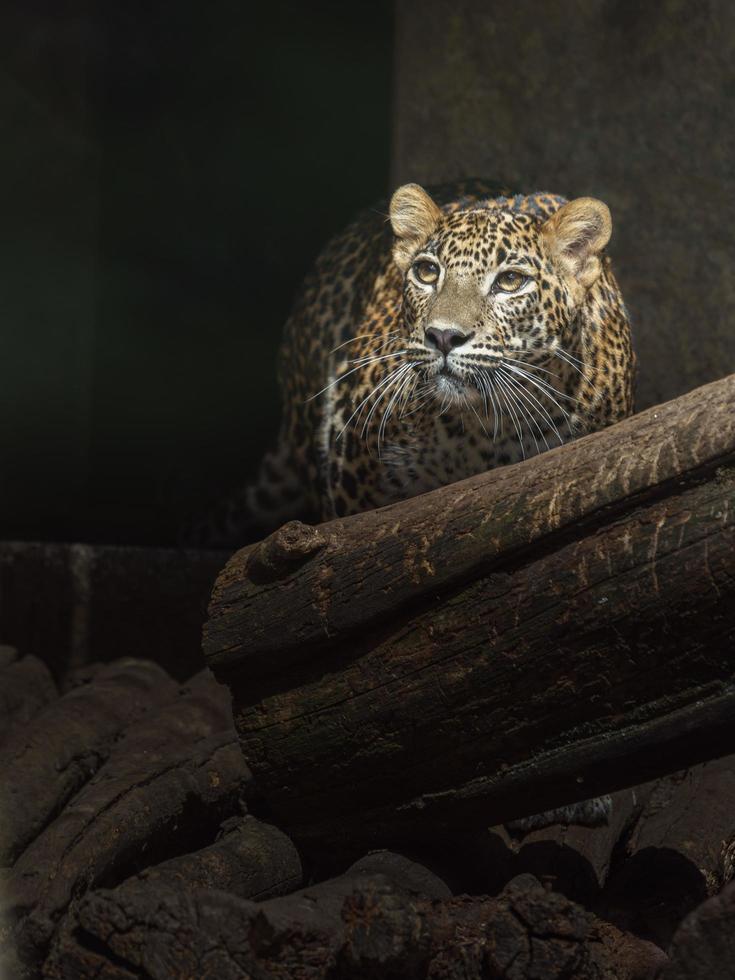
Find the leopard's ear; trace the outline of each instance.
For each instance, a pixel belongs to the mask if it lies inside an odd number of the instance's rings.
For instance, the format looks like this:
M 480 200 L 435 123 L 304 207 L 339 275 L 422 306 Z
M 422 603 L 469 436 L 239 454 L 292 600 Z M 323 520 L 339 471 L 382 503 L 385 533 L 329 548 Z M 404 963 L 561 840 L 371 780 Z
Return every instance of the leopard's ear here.
M 441 218 L 442 212 L 425 190 L 419 184 L 411 183 L 399 187 L 393 195 L 390 204 L 390 218 L 395 238 L 393 253 L 394 259 L 401 271 L 405 272 L 417 250 L 431 237 Z
M 582 286 L 588 287 L 597 279 L 601 271 L 600 254 L 610 239 L 612 228 L 611 215 L 608 206 L 599 200 L 584 197 L 566 203 L 548 219 L 542 227 L 542 231 L 553 254 L 567 271 L 576 278 Z

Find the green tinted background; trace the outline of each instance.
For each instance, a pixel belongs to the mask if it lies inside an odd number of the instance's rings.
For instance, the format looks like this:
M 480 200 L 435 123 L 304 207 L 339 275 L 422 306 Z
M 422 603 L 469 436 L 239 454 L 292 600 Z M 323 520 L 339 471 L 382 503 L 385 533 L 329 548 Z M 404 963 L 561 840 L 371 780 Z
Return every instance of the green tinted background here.
M 276 3 L 255 11 L 243 2 L 153 2 L 145 4 L 42 3 L 14 3 L 3 12 L 0 89 L 0 537 L 151 543 L 173 542 L 180 524 L 252 473 L 278 424 L 274 363 L 279 335 L 298 283 L 329 235 L 388 190 L 392 22 L 391 3 Z

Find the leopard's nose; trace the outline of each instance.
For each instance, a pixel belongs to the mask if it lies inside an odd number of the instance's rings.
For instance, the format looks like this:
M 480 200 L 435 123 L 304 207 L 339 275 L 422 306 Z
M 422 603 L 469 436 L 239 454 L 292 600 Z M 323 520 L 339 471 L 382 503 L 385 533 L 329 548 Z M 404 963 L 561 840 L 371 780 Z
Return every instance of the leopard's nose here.
M 445 328 L 441 329 L 436 327 L 430 326 L 425 330 L 425 341 L 428 347 L 436 349 L 445 355 L 449 354 L 451 350 L 465 343 L 471 337 L 457 327 Z

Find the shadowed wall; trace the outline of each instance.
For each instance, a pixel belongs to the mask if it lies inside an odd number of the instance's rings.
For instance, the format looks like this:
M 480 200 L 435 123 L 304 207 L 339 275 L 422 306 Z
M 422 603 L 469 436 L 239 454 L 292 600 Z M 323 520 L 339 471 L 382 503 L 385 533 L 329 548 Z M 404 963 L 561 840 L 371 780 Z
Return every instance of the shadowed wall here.
M 414 180 L 428 183 L 474 175 L 501 178 L 524 190 L 552 190 L 573 197 L 588 195 L 602 198 L 612 209 L 614 228 L 610 251 L 632 318 L 639 365 L 637 408 L 647 407 L 735 370 L 735 6 L 713 0 L 693 4 L 678 0 L 636 4 L 627 0 L 522 0 L 510 5 L 469 0 L 401 0 L 398 5 L 394 129 L 394 182 Z
M 135 543 L 173 543 L 180 524 L 252 474 L 277 428 L 279 410 L 274 360 L 284 320 L 303 275 L 330 236 L 388 190 L 392 23 L 391 2 L 305 4 L 292 0 L 254 7 L 231 0 L 158 0 L 120 4 L 12 0 L 0 13 L 0 330 L 0 537 Z

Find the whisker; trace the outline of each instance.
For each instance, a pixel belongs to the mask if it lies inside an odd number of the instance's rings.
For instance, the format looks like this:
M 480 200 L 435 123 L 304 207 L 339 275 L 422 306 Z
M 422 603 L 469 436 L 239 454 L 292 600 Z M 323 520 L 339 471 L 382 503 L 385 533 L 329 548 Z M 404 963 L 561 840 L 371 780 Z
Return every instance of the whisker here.
M 375 353 L 351 360 L 348 363 L 364 366 L 371 363 L 377 363 L 388 359 L 406 354 L 407 350 L 400 350 L 400 351 L 383 354 L 382 355 Z
M 570 352 L 560 346 L 557 346 L 554 351 L 554 353 L 560 353 L 564 354 L 569 358 L 574 361 L 583 366 L 592 369 L 595 367 L 589 363 L 577 357 Z
M 394 353 L 382 355 L 367 355 L 363 358 L 347 362 L 356 365 L 356 366 L 345 372 L 338 377 L 334 379 L 319 391 L 307 398 L 304 403 L 305 404 L 319 396 L 344 380 L 355 372 L 373 363 L 380 363 L 391 358 L 403 355 L 407 351 L 399 351 Z
M 368 414 L 363 423 L 361 435 L 364 436 L 372 416 L 384 394 L 385 394 L 406 370 L 407 365 L 401 365 L 391 370 L 388 375 L 381 380 L 373 389 L 371 396 L 380 393 L 368 410 Z
M 487 393 L 482 383 L 482 381 L 477 371 L 470 369 L 470 374 L 475 384 L 475 385 L 482 395 L 486 418 L 489 420 L 489 407 Z
M 508 369 L 532 382 L 543 391 L 551 398 L 552 394 L 578 405 L 582 405 L 581 400 L 573 396 L 567 394 L 561 391 L 544 379 L 534 376 L 524 369 L 508 364 Z
M 504 379 L 508 387 L 509 392 L 520 415 L 523 420 L 528 422 L 528 430 L 535 443 L 537 455 L 541 452 L 534 428 L 536 428 L 543 439 L 543 433 L 536 420 L 532 416 L 527 406 L 523 403 L 519 397 L 519 388 L 518 384 L 514 382 L 511 375 L 504 375 Z M 549 448 L 547 442 L 547 449 Z
M 564 441 L 552 416 L 540 400 L 533 392 L 522 388 L 519 384 L 519 389 L 538 406 L 538 408 L 545 418 L 553 430 L 560 444 L 563 445 Z M 547 442 L 547 449 L 549 447 Z
M 553 417 L 538 396 L 532 391 L 526 388 L 513 376 L 513 380 L 516 385 L 519 394 L 523 396 L 525 400 L 531 399 L 532 405 L 528 407 L 533 409 L 535 415 L 536 409 L 532 408 L 535 406 L 545 419 L 554 431 L 561 444 L 563 444 L 563 439 L 560 434 Z M 510 371 L 519 376 L 525 381 L 533 381 L 532 376 L 526 376 L 524 372 L 515 369 L 510 365 L 506 365 L 507 376 L 511 378 Z M 543 389 L 536 386 L 538 390 L 550 397 Z
M 580 399 L 561 391 L 543 378 L 538 378 L 521 368 L 508 363 L 507 368 L 533 384 L 543 393 L 553 400 L 554 395 L 576 405 L 583 405 Z M 555 403 L 561 410 L 561 405 L 557 402 Z
M 361 437 L 366 437 L 370 422 L 375 411 L 378 405 L 392 385 L 396 383 L 403 374 L 411 369 L 411 366 L 404 364 L 395 369 L 389 377 L 389 384 L 383 383 L 378 387 L 383 387 L 381 393 L 375 400 L 369 411 L 362 428 L 361 433 Z
M 488 439 L 490 439 L 490 435 L 487 429 L 481 419 L 477 411 L 474 406 L 468 398 L 467 403 L 477 419 L 483 431 Z
M 348 339 L 335 347 L 328 353 L 330 355 L 350 344 L 362 340 L 369 339 L 375 335 L 371 333 L 369 334 L 361 335 Z M 400 330 L 394 330 L 383 336 L 388 337 L 382 346 L 386 346 L 390 341 L 393 338 L 399 334 Z
M 494 420 L 493 441 L 495 442 L 498 436 L 499 431 L 502 439 L 502 412 L 491 376 L 487 371 L 481 371 L 480 378 L 484 391 L 487 391 L 493 407 Z
M 426 384 L 422 390 L 416 393 L 417 397 L 415 405 L 410 411 L 402 410 L 400 418 L 409 417 L 414 414 L 415 414 L 427 404 L 432 398 L 435 393 L 435 386 Z
M 401 401 L 401 406 L 399 416 L 399 418 L 402 417 L 403 411 L 414 397 L 420 379 L 418 371 L 414 371 L 404 396 Z
M 503 362 L 509 362 L 547 374 L 561 380 L 560 374 L 548 370 L 532 362 L 514 358 L 503 355 Z
M 304 405 L 305 404 L 318 397 L 325 392 L 348 377 L 355 372 L 361 369 L 362 365 L 359 365 L 351 369 L 337 378 L 333 380 L 324 387 L 321 390 L 305 399 Z
M 543 411 L 545 411 L 539 400 L 529 392 L 527 392 L 516 378 L 509 374 L 506 377 L 507 382 L 512 386 L 515 392 L 516 398 L 521 399 L 526 408 L 526 414 L 529 421 L 536 429 L 545 445 L 547 450 L 551 448 L 546 437 L 544 430 L 537 420 L 537 406 Z M 545 413 L 553 428 L 554 426 L 553 420 Z M 541 451 L 536 442 L 538 451 Z
M 405 365 L 401 365 L 389 371 L 389 374 L 378 383 L 359 404 L 353 412 L 336 437 L 336 440 L 340 438 L 352 421 L 352 420 L 375 393 L 393 377 Z
M 521 448 L 523 460 L 526 458 L 525 447 L 518 418 L 508 397 L 506 384 L 496 372 L 495 381 L 498 386 L 498 394 L 502 394 L 509 411 L 509 415 L 515 428 Z
M 568 355 L 564 350 L 556 349 L 555 353 L 563 361 L 579 373 L 584 380 L 592 389 L 596 396 L 601 397 L 601 394 L 596 386 L 592 382 L 591 378 L 579 367 L 574 363 L 568 359 L 572 355 Z M 594 369 L 590 366 L 588 366 L 590 371 Z M 585 363 L 580 361 L 581 365 Z
M 403 376 L 400 380 L 397 387 L 384 410 L 380 422 L 378 432 L 378 453 L 380 457 L 380 448 L 387 423 L 392 413 L 393 407 L 397 399 L 405 388 L 405 386 L 411 382 L 412 378 L 404 372 Z
M 567 423 L 571 435 L 574 436 L 574 431 L 571 422 L 569 413 L 564 409 L 551 392 L 561 395 L 561 393 L 552 388 L 541 379 L 535 378 L 521 369 L 508 364 L 508 369 L 518 374 L 536 387 L 543 394 L 553 402 L 562 413 Z

